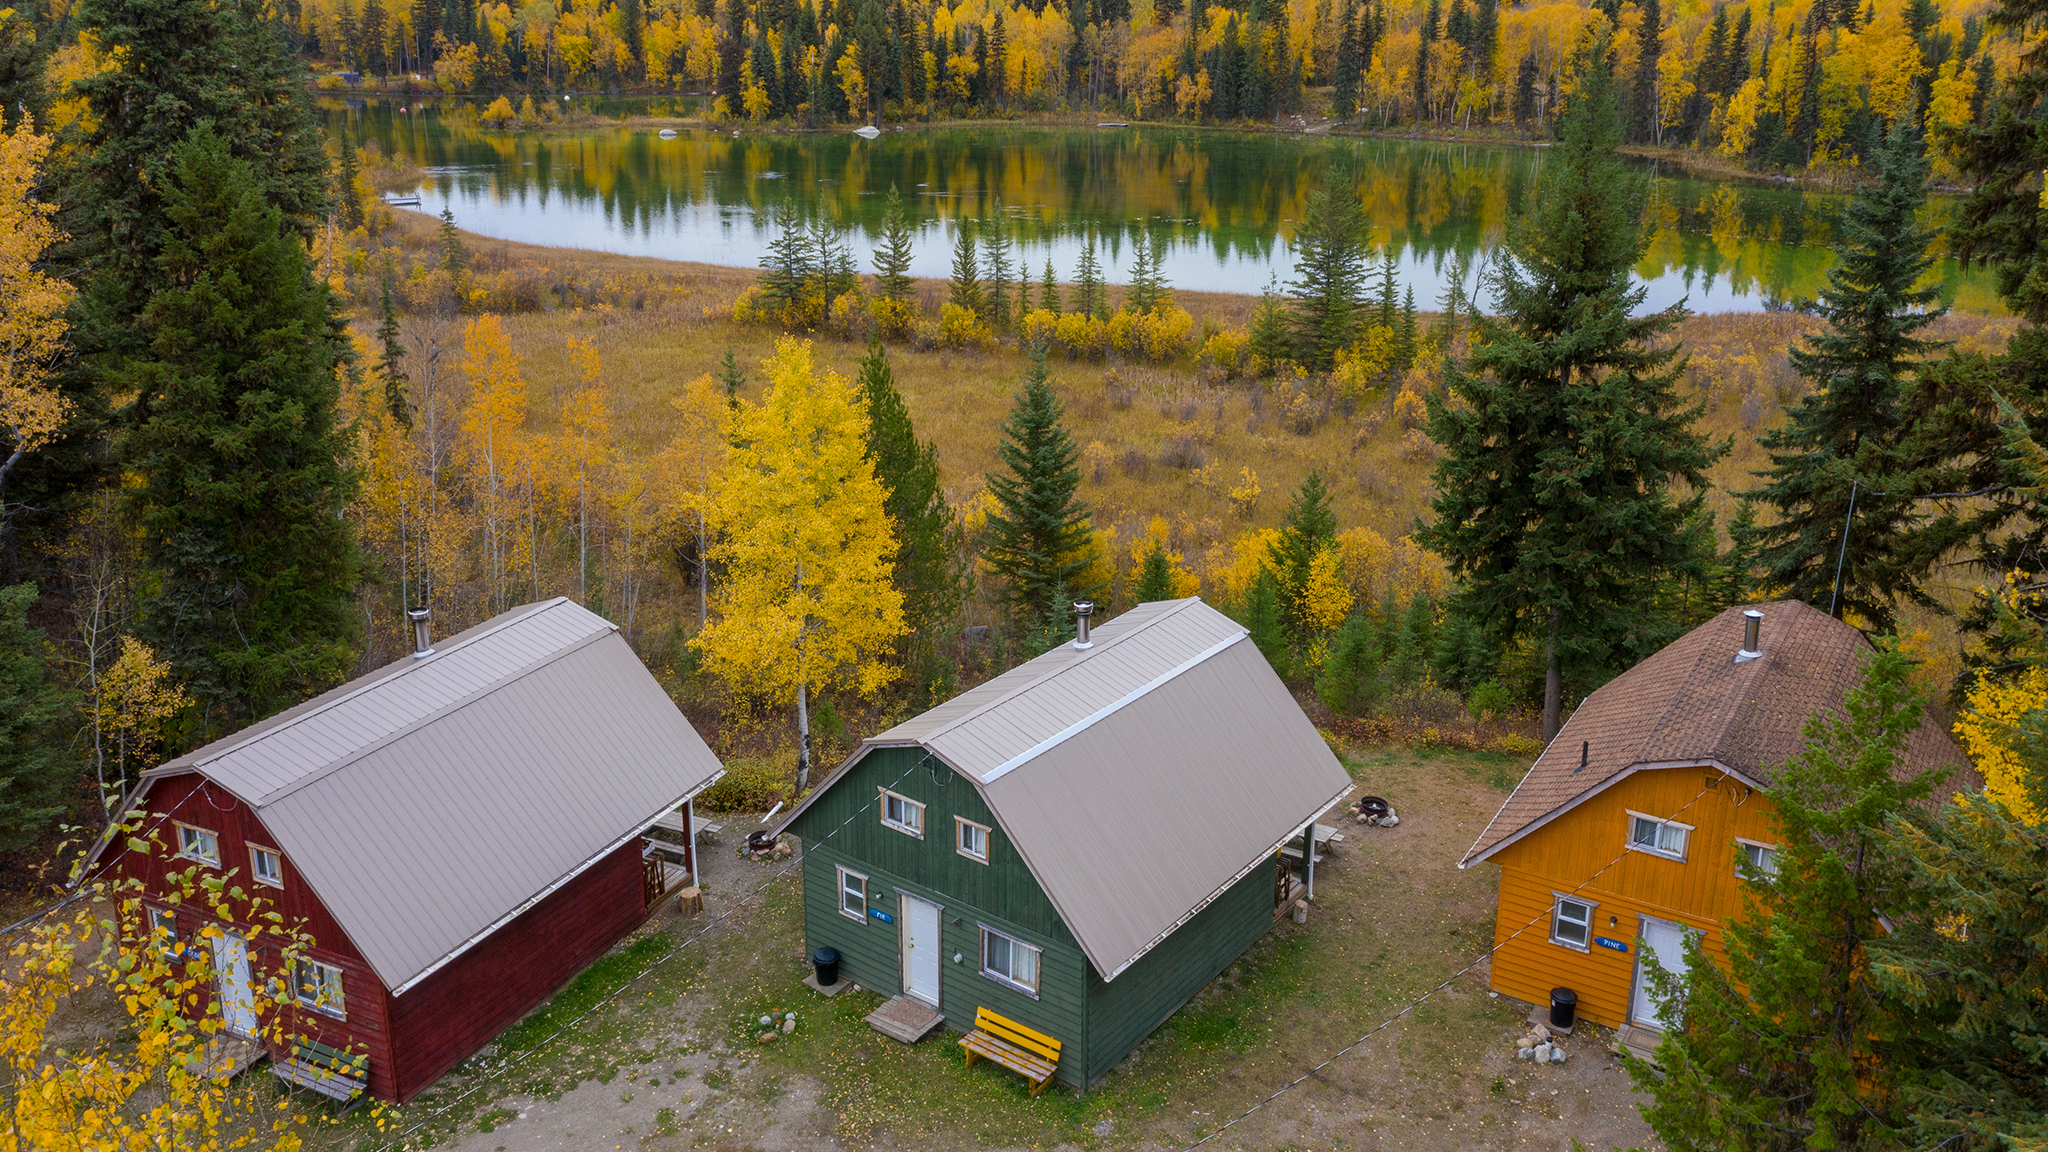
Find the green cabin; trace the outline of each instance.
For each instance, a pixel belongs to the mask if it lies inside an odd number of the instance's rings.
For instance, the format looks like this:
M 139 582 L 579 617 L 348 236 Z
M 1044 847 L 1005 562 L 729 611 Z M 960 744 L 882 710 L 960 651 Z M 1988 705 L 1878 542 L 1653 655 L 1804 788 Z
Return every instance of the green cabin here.
M 1056 1078 L 1080 1087 L 1094 1083 L 1269 928 L 1298 893 L 1281 849 L 1350 790 L 1349 776 L 1240 625 L 1198 600 L 1146 603 L 1090 631 L 1083 605 L 1078 638 L 864 742 L 794 810 L 782 828 L 802 838 L 807 948 L 834 947 L 841 955 L 842 979 L 930 1006 L 954 1029 L 967 1030 L 984 1007 L 1061 1041 Z

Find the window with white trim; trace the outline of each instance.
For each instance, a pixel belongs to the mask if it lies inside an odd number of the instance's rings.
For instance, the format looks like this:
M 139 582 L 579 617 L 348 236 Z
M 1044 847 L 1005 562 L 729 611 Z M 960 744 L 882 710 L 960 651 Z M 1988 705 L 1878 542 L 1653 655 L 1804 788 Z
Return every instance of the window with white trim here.
M 841 865 L 837 870 L 839 885 L 839 909 L 843 915 L 864 923 L 867 918 L 867 894 L 866 889 L 868 878 Z
M 1738 839 L 1737 844 L 1738 875 L 1746 877 L 1756 875 L 1772 879 L 1778 875 L 1775 846 L 1747 840 Z M 1746 863 L 1747 869 L 1739 866 Z
M 185 824 L 176 824 L 179 841 L 179 854 L 184 857 L 218 867 L 219 862 L 219 849 L 217 837 L 213 832 Z
M 147 907 L 146 911 L 151 938 L 156 941 L 163 955 L 174 958 L 182 947 L 177 933 L 175 915 L 171 910 L 152 907 Z
M 1038 994 L 1041 949 L 986 926 L 981 925 L 981 973 L 996 981 L 1035 998 Z
M 1589 949 L 1595 903 L 1563 895 L 1555 895 L 1550 938 L 1551 942 L 1584 951 Z
M 301 957 L 292 962 L 293 981 L 296 999 L 302 1005 L 338 1018 L 345 1018 L 345 1004 L 341 970 L 335 966 Z
M 261 883 L 282 888 L 284 883 L 279 852 L 271 849 L 250 845 L 249 850 L 251 857 L 253 879 Z
M 956 815 L 957 853 L 985 864 L 989 862 L 989 848 L 990 828 Z
M 1692 827 L 1678 822 L 1631 811 L 1628 845 L 1629 849 L 1681 861 L 1685 860 L 1687 843 Z
M 924 835 L 925 819 L 925 805 L 902 795 L 882 789 L 882 824 L 921 839 Z

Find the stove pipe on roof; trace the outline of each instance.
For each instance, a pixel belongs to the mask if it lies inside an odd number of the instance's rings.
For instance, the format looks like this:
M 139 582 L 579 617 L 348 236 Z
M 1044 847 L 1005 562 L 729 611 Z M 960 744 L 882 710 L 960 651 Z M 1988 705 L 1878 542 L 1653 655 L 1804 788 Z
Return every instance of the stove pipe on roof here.
M 414 646 L 413 657 L 418 660 L 433 653 L 430 630 L 430 609 L 422 607 L 408 610 L 406 614 L 412 629 Z
M 1083 601 L 1074 603 L 1077 626 L 1077 631 L 1073 646 L 1076 650 L 1086 650 L 1092 647 L 1090 636 L 1090 621 L 1094 607 L 1092 601 Z
M 1744 610 L 1744 642 L 1734 659 L 1734 663 L 1742 663 L 1758 659 L 1761 655 L 1759 644 L 1760 625 L 1763 619 L 1763 612 L 1757 609 Z

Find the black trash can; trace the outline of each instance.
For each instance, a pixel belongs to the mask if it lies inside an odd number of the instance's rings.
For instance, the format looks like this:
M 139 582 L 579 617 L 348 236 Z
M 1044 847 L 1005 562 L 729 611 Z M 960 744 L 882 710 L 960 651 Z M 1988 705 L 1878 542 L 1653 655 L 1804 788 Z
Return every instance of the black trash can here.
M 817 983 L 821 987 L 830 987 L 836 984 L 839 978 L 840 953 L 834 948 L 829 946 L 823 946 L 813 951 L 812 957 Z
M 1574 990 L 1567 988 L 1552 988 L 1550 998 L 1549 1021 L 1551 1026 L 1562 1029 L 1570 1029 L 1575 1026 L 1576 994 Z

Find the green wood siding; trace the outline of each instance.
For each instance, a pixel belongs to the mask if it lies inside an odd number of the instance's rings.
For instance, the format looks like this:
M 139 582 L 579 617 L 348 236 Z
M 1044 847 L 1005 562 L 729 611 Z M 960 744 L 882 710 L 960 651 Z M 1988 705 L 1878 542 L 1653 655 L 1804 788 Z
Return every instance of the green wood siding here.
M 1100 1078 L 1273 925 L 1274 864 L 1261 864 L 1117 978 L 1106 984 L 1091 969 L 1088 973 L 1088 1083 Z
M 790 825 L 805 846 L 804 885 L 807 950 L 830 944 L 842 953 L 842 976 L 889 996 L 901 992 L 899 890 L 924 898 L 941 906 L 940 1010 L 950 1028 L 971 1029 L 976 1009 L 984 1006 L 1061 1040 L 1060 1079 L 1078 1085 L 1087 1082 L 1086 988 L 1094 977 L 1086 958 L 971 783 L 917 749 L 877 749 Z M 1036 999 L 980 973 L 980 926 L 984 924 L 1041 949 L 1040 988 Z M 897 924 L 870 918 L 858 924 L 838 911 L 838 867 L 842 865 L 868 876 L 868 907 L 888 913 Z M 926 805 L 923 840 L 882 825 L 877 789 L 885 787 Z M 991 827 L 988 864 L 979 863 L 956 852 L 955 815 Z

